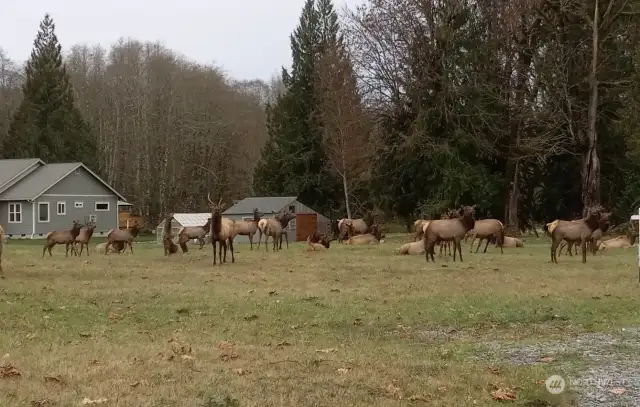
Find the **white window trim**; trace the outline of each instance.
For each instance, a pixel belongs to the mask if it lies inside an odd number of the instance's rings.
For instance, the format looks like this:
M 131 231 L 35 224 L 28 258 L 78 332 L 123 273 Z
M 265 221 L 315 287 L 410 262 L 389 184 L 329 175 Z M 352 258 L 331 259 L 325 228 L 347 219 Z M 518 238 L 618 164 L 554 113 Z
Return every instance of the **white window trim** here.
M 7 219 L 8 223 L 14 224 L 18 224 L 22 223 L 23 214 L 22 213 L 22 203 L 18 202 L 10 202 L 8 205 L 8 217 Z M 11 206 L 14 205 L 14 209 L 15 209 L 19 208 L 19 212 L 14 210 L 14 222 L 10 220 L 11 210 Z M 20 215 L 20 221 L 15 221 L 16 215 L 15 217 L 15 213 Z
M 38 202 L 37 205 L 37 219 L 38 223 L 50 223 L 51 219 L 50 218 L 50 203 L 48 202 Z M 41 209 L 41 205 L 46 205 L 47 207 L 47 219 L 48 220 L 44 221 L 40 219 Z
M 58 201 L 56 204 L 56 211 L 57 215 L 61 216 L 65 216 L 67 214 L 66 211 L 66 201 Z M 59 211 L 61 203 L 63 205 L 64 211 L 62 212 Z
M 106 201 L 97 201 L 96 203 L 95 201 L 94 207 L 95 211 L 104 212 L 108 212 L 110 209 L 110 202 Z M 98 209 L 98 205 L 100 204 L 105 204 L 107 205 L 107 209 Z
M 77 208 L 83 208 L 83 201 L 75 201 L 74 203 L 74 207 Z

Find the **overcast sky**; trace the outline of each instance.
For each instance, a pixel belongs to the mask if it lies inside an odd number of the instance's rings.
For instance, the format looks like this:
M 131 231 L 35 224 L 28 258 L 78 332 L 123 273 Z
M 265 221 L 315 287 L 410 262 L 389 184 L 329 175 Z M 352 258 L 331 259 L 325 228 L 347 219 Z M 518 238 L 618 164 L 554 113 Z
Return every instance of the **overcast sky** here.
M 24 3 L 11 1 L 3 4 L 0 14 L 0 45 L 13 60 L 22 61 L 28 59 L 41 20 L 46 12 L 50 13 L 56 24 L 56 32 L 65 52 L 74 44 L 82 43 L 108 45 L 114 43 L 121 37 L 130 37 L 143 41 L 161 41 L 166 46 L 200 63 L 214 63 L 224 68 L 230 76 L 238 79 L 267 78 L 279 73 L 282 65 L 289 66 L 291 62 L 289 35 L 297 24 L 305 0 L 114 0 L 98 1 L 76 0 L 31 0 Z M 365 0 L 333 0 L 337 10 L 341 10 L 345 4 L 352 6 L 363 3 Z

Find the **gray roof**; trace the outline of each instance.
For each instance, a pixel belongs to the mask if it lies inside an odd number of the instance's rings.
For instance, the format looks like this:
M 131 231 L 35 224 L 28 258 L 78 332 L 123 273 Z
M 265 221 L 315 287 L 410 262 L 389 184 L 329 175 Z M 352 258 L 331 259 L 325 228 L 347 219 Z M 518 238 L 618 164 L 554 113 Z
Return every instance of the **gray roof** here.
M 292 202 L 297 200 L 297 196 L 291 196 L 287 197 L 252 197 L 246 198 L 238 202 L 222 213 L 225 215 L 238 215 L 253 214 L 254 208 L 258 208 L 259 211 L 265 214 L 269 214 L 273 212 L 277 212 Z
M 17 177 L 18 175 L 40 161 L 43 165 L 44 164 L 41 160 L 36 158 L 30 159 L 4 159 L 0 160 L 0 189 L 6 184 Z
M 117 195 L 121 200 L 126 199 L 94 173 L 81 163 L 77 162 L 75 163 L 62 163 L 46 164 L 33 172 L 16 184 L 0 195 L 0 200 L 6 201 L 9 200 L 31 200 L 36 198 L 45 192 L 80 166 Z

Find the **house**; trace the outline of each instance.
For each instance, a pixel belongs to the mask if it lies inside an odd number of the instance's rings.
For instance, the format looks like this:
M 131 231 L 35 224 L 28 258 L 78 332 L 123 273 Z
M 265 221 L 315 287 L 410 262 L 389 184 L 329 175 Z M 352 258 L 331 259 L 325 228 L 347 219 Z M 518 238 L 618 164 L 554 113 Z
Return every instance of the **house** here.
M 119 219 L 119 229 L 126 229 L 135 223 L 144 224 L 144 218 L 141 216 L 133 214 L 133 204 L 123 201 L 118 201 Z
M 118 211 L 118 200 L 126 201 L 124 197 L 83 164 L 79 162 L 47 164 L 36 158 L 31 159 L 10 159 L 0 160 L 0 223 L 4 228 L 6 234 L 13 238 L 44 238 L 49 231 L 70 229 L 74 219 L 85 223 L 91 221 L 96 223 L 95 235 L 105 235 L 110 230 L 118 227 L 119 216 Z
M 175 238 L 182 227 L 203 226 L 207 223 L 208 219 L 211 217 L 211 213 L 174 213 L 172 220 L 172 234 Z M 156 239 L 158 243 L 162 243 L 164 231 L 165 220 L 161 221 L 156 228 Z
M 276 213 L 282 210 L 287 210 L 296 214 L 296 218 L 290 221 L 287 229 L 287 237 L 290 242 L 297 241 L 303 241 L 317 230 L 324 234 L 330 232 L 330 219 L 317 212 L 298 201 L 296 196 L 290 196 L 288 197 L 250 197 L 239 201 L 223 212 L 223 216 L 236 220 L 253 220 L 253 211 L 256 207 L 263 215 L 264 219 L 272 217 L 274 212 Z M 233 241 L 237 243 L 249 243 L 248 236 L 237 236 Z M 254 244 L 258 239 L 254 237 Z

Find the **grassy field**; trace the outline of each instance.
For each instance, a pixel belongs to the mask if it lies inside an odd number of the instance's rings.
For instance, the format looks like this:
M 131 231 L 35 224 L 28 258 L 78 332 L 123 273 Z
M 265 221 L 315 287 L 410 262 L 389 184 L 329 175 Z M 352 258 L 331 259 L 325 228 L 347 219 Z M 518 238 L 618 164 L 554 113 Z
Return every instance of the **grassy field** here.
M 134 254 L 98 255 L 93 246 L 90 257 L 64 257 L 64 248 L 54 247 L 54 256 L 41 258 L 41 244 L 10 242 L 4 249 L 5 280 L 0 282 L 0 406 L 70 406 L 106 398 L 104 406 L 397 406 L 404 405 L 459 406 L 506 405 L 491 396 L 497 390 L 516 397 L 510 404 L 534 407 L 572 405 L 577 393 L 570 388 L 558 396 L 548 393 L 543 382 L 551 374 L 574 374 L 584 367 L 584 360 L 575 351 L 543 357 L 530 363 L 515 364 L 505 356 L 509 350 L 552 341 L 568 341 L 586 333 L 604 333 L 640 325 L 635 250 L 621 250 L 589 258 L 585 266 L 578 257 L 560 257 L 558 266 L 550 264 L 548 241 L 525 240 L 525 249 L 505 249 L 504 255 L 491 246 L 486 254 L 469 254 L 469 245 L 463 245 L 464 263 L 436 257 L 437 263 L 425 263 L 424 256 L 398 256 L 394 251 L 408 235 L 394 235 L 378 246 L 353 247 L 334 244 L 327 253 L 307 253 L 299 242 L 278 253 L 250 250 L 248 245 L 236 244 L 236 263 L 212 267 L 211 246 L 167 259 L 158 244 L 134 244 Z

